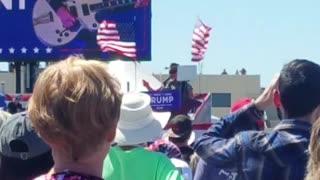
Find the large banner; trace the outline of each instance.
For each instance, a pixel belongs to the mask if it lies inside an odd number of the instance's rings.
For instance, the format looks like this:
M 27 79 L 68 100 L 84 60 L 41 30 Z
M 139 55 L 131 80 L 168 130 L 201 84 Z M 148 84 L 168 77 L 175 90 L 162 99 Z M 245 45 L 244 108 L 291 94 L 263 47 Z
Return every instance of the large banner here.
M 151 3 L 147 1 L 133 0 L 0 0 L 0 61 L 39 61 L 58 60 L 72 54 L 81 54 L 88 58 L 93 58 L 106 60 L 115 59 L 151 60 Z
M 146 92 L 151 98 L 151 106 L 154 111 L 170 111 L 180 109 L 181 105 L 181 99 L 179 91 L 173 90 L 169 90 L 171 91 L 152 91 Z

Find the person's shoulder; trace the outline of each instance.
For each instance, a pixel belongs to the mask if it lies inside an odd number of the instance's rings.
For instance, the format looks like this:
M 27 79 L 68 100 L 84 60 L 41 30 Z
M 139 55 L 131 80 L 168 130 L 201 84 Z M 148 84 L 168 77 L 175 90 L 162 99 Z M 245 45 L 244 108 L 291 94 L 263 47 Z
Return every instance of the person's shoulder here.
M 267 137 L 273 132 L 263 131 L 249 130 L 251 131 L 243 131 L 236 134 L 234 138 L 238 144 L 242 145 L 240 146 L 255 147 L 253 144 L 257 144 L 261 145 L 265 144 Z M 263 142 L 265 143 L 262 143 Z
M 2 116 L 4 116 L 4 118 L 8 119 L 8 118 L 12 116 L 13 115 L 3 110 L 0 110 L 1 117 Z
M 189 84 L 191 83 L 187 81 L 187 83 L 186 81 L 187 87 L 188 89 L 192 89 L 193 88 L 191 84 Z
M 169 160 L 166 155 L 160 152 L 153 151 L 146 149 L 142 149 L 145 156 L 148 157 L 152 157 L 156 159 L 161 160 L 166 159 L 164 160 Z
M 167 164 L 171 164 L 171 161 L 170 160 L 165 154 L 158 152 L 147 150 L 145 151 L 147 152 L 145 152 L 147 156 L 145 156 L 153 159 L 156 161 L 158 161 L 158 164 L 166 165 Z
M 127 150 L 125 154 L 132 154 L 129 156 L 136 156 L 143 157 L 145 159 L 149 159 L 151 161 L 156 161 L 160 159 L 160 160 L 167 156 L 165 156 L 163 153 L 158 152 L 147 149 L 141 147 L 137 147 L 130 150 Z M 109 155 L 114 154 L 112 155 L 121 156 L 124 152 L 125 151 L 121 149 L 121 147 L 116 146 L 109 149 Z M 127 152 L 131 151 L 130 152 L 130 153 Z
M 174 158 L 172 158 L 170 159 L 172 163 L 173 163 L 175 167 L 188 168 L 190 168 L 188 164 L 184 161 L 180 159 Z
M 180 159 L 172 158 L 170 159 L 173 165 L 179 170 L 181 174 L 184 178 L 185 179 L 192 179 L 192 171 L 189 165 L 184 161 Z
M 11 114 L 2 110 L 0 110 L 0 128 L 4 122 L 8 120 L 7 119 L 11 116 L 13 116 Z
M 270 150 L 281 149 L 285 147 L 289 144 L 296 143 L 292 141 L 293 136 L 287 134 L 289 133 L 275 130 L 266 130 L 264 131 L 244 131 L 237 134 L 239 140 L 240 145 L 250 149 L 254 151 L 265 152 Z

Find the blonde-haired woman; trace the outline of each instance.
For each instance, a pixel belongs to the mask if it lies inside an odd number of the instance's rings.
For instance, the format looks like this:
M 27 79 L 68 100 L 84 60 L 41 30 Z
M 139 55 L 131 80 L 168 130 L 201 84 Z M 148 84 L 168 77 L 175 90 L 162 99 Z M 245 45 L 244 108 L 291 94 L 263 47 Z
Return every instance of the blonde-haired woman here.
M 49 173 L 35 179 L 39 180 L 66 180 L 70 179 L 83 180 L 101 180 L 103 161 L 115 136 L 116 128 L 120 113 L 121 97 L 119 85 L 115 79 L 110 76 L 104 63 L 96 61 L 89 61 L 81 59 L 78 57 L 68 57 L 70 58 L 50 66 L 42 72 L 38 78 L 34 87 L 34 92 L 28 108 L 28 114 L 33 125 L 43 139 L 52 148 L 52 154 L 55 164 Z
M 320 108 L 318 108 L 319 117 L 317 121 L 314 124 L 312 128 L 312 130 L 309 147 L 309 153 L 310 155 L 308 164 L 307 169 L 307 173 L 306 180 L 319 180 L 320 178 L 320 142 L 319 144 L 320 136 Z

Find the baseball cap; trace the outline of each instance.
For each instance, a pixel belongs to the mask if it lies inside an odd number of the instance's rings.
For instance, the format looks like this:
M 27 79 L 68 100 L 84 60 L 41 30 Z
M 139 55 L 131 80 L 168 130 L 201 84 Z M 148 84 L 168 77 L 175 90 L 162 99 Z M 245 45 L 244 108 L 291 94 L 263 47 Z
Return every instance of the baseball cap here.
M 167 133 L 166 133 L 168 137 L 174 138 L 178 138 L 183 137 L 190 134 L 192 131 L 192 122 L 190 118 L 188 116 L 184 115 L 176 115 L 170 122 L 169 128 L 170 126 L 170 128 Z
M 7 159 L 23 160 L 24 161 L 32 159 L 42 155 L 49 152 L 50 148 L 38 135 L 33 128 L 27 116 L 26 112 L 22 112 L 12 116 L 6 121 L 4 123 L 0 129 L 0 153 L 1 157 L 5 157 Z
M 178 115 L 171 119 L 168 125 L 169 129 L 164 133 L 162 138 L 164 139 L 173 138 L 187 138 L 187 136 L 190 136 L 188 140 L 188 143 L 189 145 L 193 143 L 195 139 L 195 133 L 193 130 L 192 122 L 190 118 L 186 115 Z
M 246 105 L 250 104 L 250 103 L 254 101 L 250 98 L 246 97 L 242 98 L 241 98 L 237 100 L 232 104 L 231 108 L 231 112 L 237 111 L 239 109 L 245 106 Z
M 234 112 L 243 107 L 253 102 L 253 99 L 246 97 L 242 98 L 241 98 L 235 101 L 232 105 L 230 109 L 231 112 Z M 258 130 L 264 130 L 265 126 L 264 128 L 264 123 L 263 119 L 258 119 L 256 122 L 256 123 Z

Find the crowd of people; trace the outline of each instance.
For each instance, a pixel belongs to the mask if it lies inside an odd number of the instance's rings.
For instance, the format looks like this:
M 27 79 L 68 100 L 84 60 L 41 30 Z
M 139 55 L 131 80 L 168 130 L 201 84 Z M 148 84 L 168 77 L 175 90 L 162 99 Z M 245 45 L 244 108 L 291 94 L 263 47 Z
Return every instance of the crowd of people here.
M 320 65 L 308 60 L 294 60 L 285 65 L 280 73 L 276 75 L 267 89 L 257 99 L 242 98 L 234 103 L 229 114 L 223 117 L 197 139 L 192 128 L 192 120 L 185 113 L 173 115 L 167 112 L 156 112 L 151 109 L 149 95 L 138 92 L 122 93 L 117 79 L 109 74 L 108 67 L 104 62 L 82 59 L 75 55 L 48 67 L 40 74 L 34 86 L 34 92 L 28 103 L 26 111 L 11 115 L 5 112 L 0 111 L 0 180 L 7 180 L 181 180 L 304 180 L 320 180 L 320 147 L 318 142 L 320 138 Z M 273 129 L 264 130 L 263 111 L 272 106 L 277 109 L 281 122 Z M 145 81 L 144 86 L 150 86 Z M 164 131 L 165 126 L 168 130 Z

